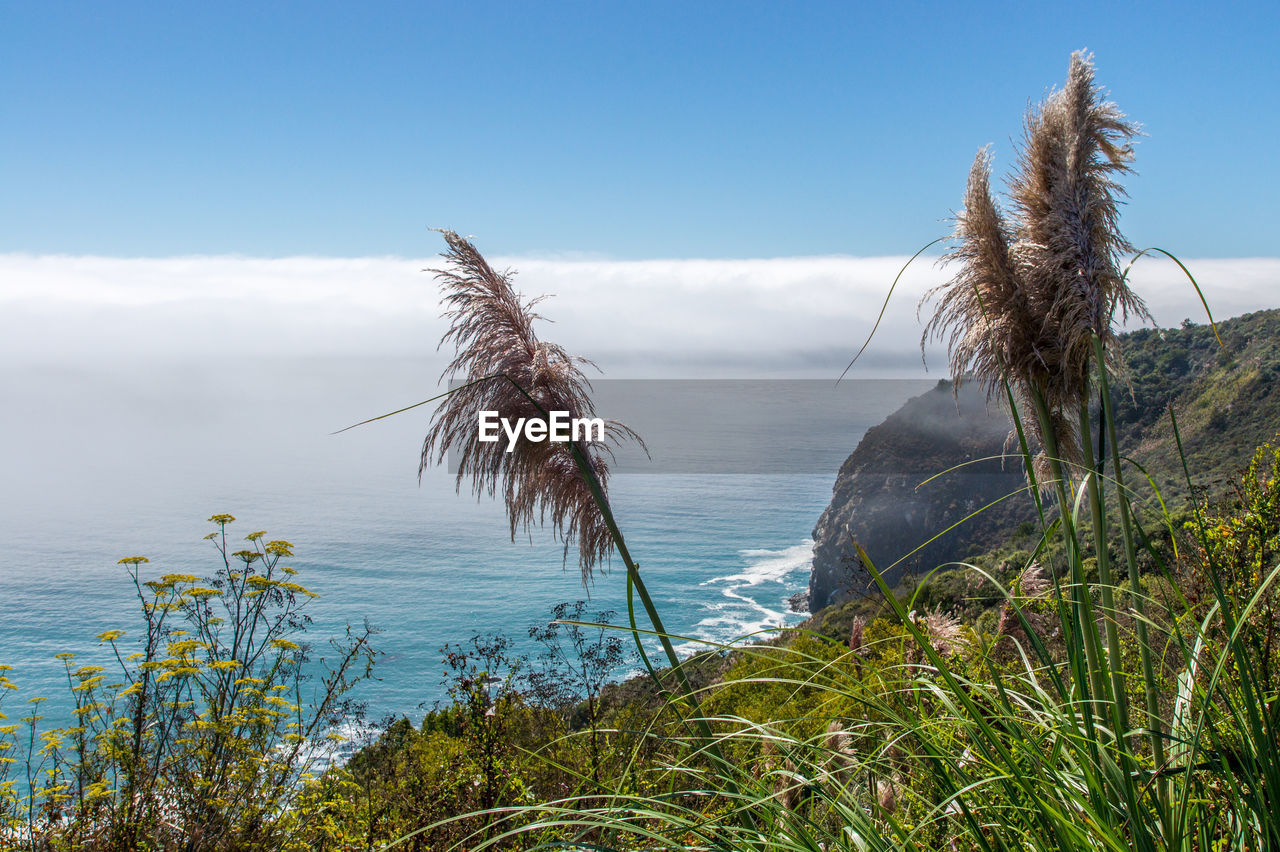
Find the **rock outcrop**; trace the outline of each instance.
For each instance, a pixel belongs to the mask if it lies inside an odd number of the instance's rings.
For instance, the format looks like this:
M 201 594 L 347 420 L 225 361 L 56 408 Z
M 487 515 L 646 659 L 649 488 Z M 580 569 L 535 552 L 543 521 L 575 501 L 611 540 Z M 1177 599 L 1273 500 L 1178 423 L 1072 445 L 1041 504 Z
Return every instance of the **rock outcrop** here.
M 851 542 L 855 537 L 893 586 L 907 571 L 919 574 L 1006 543 L 1019 524 L 1034 520 L 1033 502 L 1023 494 L 999 500 L 1025 486 L 1016 444 L 1008 448 L 1010 459 L 965 465 L 921 486 L 921 482 L 961 464 L 1001 454 L 1012 423 L 997 402 L 988 406 L 983 392 L 972 385 L 963 386 L 957 398 L 947 381 L 911 400 L 881 424 L 869 430 L 838 472 L 831 503 L 814 529 L 815 550 L 809 593 L 810 612 L 815 612 L 849 594 L 873 592 L 876 588 Z M 1121 448 L 1141 457 L 1145 473 L 1159 485 L 1164 503 L 1173 509 L 1188 500 L 1182 454 L 1193 460 L 1190 477 L 1201 496 L 1221 493 L 1227 482 L 1234 482 L 1260 442 L 1280 439 L 1280 311 L 1274 308 L 1219 322 L 1215 328 L 1186 321 L 1178 329 L 1142 329 L 1123 335 L 1116 352 L 1124 362 L 1113 382 L 1113 404 Z M 1181 444 L 1174 440 L 1167 412 L 1177 411 Z M 997 499 L 998 503 L 933 540 L 928 540 Z
M 814 557 L 809 589 L 809 611 L 816 612 L 850 594 L 872 593 L 877 587 L 856 552 L 855 538 L 892 587 L 908 572 L 922 574 L 944 564 L 987 549 L 994 533 L 1033 519 L 1033 503 L 1020 493 L 1006 500 L 1000 499 L 1026 488 L 1016 442 L 1002 461 L 1012 422 L 1003 409 L 972 384 L 962 385 L 957 396 L 950 382 L 941 382 L 931 391 L 914 398 L 880 424 L 869 430 L 842 466 L 833 488 L 833 499 L 814 528 Z M 949 530 L 951 526 L 984 507 L 989 508 Z

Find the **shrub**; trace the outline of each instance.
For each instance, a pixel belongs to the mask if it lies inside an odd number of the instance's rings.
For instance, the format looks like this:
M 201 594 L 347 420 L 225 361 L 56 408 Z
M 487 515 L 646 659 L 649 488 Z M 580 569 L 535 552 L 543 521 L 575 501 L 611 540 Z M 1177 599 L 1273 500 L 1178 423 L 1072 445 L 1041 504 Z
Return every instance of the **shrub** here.
M 26 821 L 15 829 L 28 844 L 71 848 L 223 850 L 279 848 L 297 827 L 299 814 L 291 809 L 308 780 L 327 760 L 340 726 L 359 719 L 362 709 L 347 696 L 353 685 L 370 674 L 374 658 L 369 625 L 332 642 L 336 653 L 313 686 L 304 634 L 311 621 L 305 604 L 316 595 L 295 581 L 296 571 L 280 563 L 294 553 L 289 541 L 268 540 L 264 531 L 250 533 L 239 551 L 227 539 L 231 515 L 213 515 L 216 530 L 209 535 L 222 561 L 213 577 L 169 573 L 146 581 L 140 572 L 149 560 L 139 556 L 120 559 L 136 589 L 139 606 L 138 633 L 110 629 L 96 638 L 111 651 L 115 666 L 78 666 L 74 654 L 61 654 L 74 704 L 74 725 L 38 735 L 43 746 L 28 756 L 32 771 Z M 34 743 L 37 717 L 28 720 Z

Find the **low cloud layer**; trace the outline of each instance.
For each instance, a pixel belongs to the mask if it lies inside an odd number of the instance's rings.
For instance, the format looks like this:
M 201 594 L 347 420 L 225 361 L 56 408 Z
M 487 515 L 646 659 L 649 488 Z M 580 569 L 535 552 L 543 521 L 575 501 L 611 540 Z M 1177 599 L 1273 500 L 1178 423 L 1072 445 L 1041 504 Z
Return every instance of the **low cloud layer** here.
M 115 361 L 169 363 L 227 358 L 417 358 L 439 363 L 435 348 L 444 327 L 436 288 L 428 269 L 439 259 L 194 257 L 151 259 L 9 255 L 0 256 L 0 353 L 9 365 L 106 366 Z M 811 257 L 770 259 L 626 261 L 497 257 L 493 264 L 518 270 L 517 288 L 529 295 L 554 294 L 538 308 L 550 320 L 539 333 L 597 362 L 612 377 L 654 377 L 714 375 L 837 375 L 870 333 L 889 287 L 906 258 Z M 929 259 L 921 259 L 904 273 L 860 370 L 921 373 L 917 304 L 923 294 L 948 276 Z M 1185 260 L 1218 319 L 1273 306 L 1280 258 Z M 1182 270 L 1168 260 L 1144 259 L 1134 269 L 1132 281 L 1161 325 L 1205 320 L 1204 309 Z M 940 351 L 928 359 L 934 373 L 944 370 Z

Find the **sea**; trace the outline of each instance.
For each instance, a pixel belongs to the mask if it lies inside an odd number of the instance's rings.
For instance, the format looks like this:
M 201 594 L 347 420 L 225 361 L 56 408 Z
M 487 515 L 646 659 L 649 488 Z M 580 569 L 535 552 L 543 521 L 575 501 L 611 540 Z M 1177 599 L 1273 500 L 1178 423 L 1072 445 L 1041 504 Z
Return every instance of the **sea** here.
M 625 623 L 625 573 L 616 559 L 584 583 L 575 560 L 547 528 L 510 532 L 502 504 L 458 485 L 446 465 L 419 472 L 419 453 L 431 405 L 343 432 L 338 429 L 413 402 L 438 390 L 410 360 L 227 359 L 214 363 L 138 363 L 105 371 L 86 365 L 0 369 L 6 405 L 0 427 L 5 473 L 0 499 L 0 658 L 17 689 L 0 699 L 11 720 L 36 696 L 48 727 L 70 721 L 71 695 L 62 653 L 77 653 L 76 665 L 111 662 L 97 635 L 112 628 L 126 630 L 123 647 L 140 634 L 139 600 L 120 558 L 145 555 L 142 580 L 168 573 L 213 574 L 221 563 L 206 535 L 212 514 L 232 514 L 232 535 L 261 530 L 293 544 L 297 580 L 319 595 L 306 606 L 315 666 L 347 626 L 376 628 L 374 677 L 355 689 L 371 720 L 397 715 L 417 719 L 446 698 L 441 648 L 489 632 L 508 635 L 517 654 L 537 653 L 528 628 L 548 621 L 557 603 L 585 600 L 591 613 L 611 611 L 614 623 Z M 836 383 L 828 378 L 807 381 L 681 382 L 666 395 L 664 382 L 620 383 L 608 390 L 649 442 L 649 456 L 621 461 L 609 482 L 611 503 L 631 552 L 681 653 L 760 638 L 803 619 L 787 602 L 807 588 L 812 552 L 811 530 L 828 501 L 839 465 L 867 429 L 932 382 Z M 619 678 L 637 670 L 634 658 L 617 671 Z M 659 409 L 662 422 L 634 422 Z M 718 411 L 733 422 L 711 430 Z M 741 412 L 772 410 L 783 413 L 755 418 Z

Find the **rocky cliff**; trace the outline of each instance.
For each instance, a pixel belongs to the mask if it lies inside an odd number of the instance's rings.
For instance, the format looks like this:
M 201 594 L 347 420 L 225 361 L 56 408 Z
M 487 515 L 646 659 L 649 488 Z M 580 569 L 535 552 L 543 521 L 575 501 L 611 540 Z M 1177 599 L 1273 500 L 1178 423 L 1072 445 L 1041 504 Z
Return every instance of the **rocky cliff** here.
M 969 383 L 956 395 L 950 382 L 941 382 L 933 390 L 912 399 L 882 423 L 868 431 L 839 470 L 831 502 L 814 528 L 815 551 L 809 590 L 809 610 L 817 612 L 850 589 L 856 593 L 876 588 L 852 544 L 855 538 L 892 586 L 907 572 L 922 573 L 972 552 L 982 552 L 993 531 L 1033 519 L 1031 502 L 1018 493 L 1026 485 L 1015 443 L 1008 459 L 1001 459 L 1012 422 L 995 402 L 988 406 L 984 393 Z M 985 506 L 996 504 L 948 532 L 948 528 Z M 955 465 L 964 465 L 949 473 L 930 479 Z
M 996 400 L 989 407 L 982 391 L 965 384 L 957 397 L 948 381 L 913 399 L 879 425 L 868 431 L 838 472 L 831 502 L 813 530 L 815 545 L 808 606 L 813 613 L 847 595 L 870 592 L 876 588 L 852 545 L 855 538 L 893 586 L 907 571 L 918 574 L 999 546 L 1021 524 L 1033 521 L 1033 502 L 1022 493 L 1000 500 L 1026 487 L 1016 443 L 1008 448 L 1010 459 L 973 462 L 1002 454 L 1012 422 Z M 1180 329 L 1140 330 L 1121 338 L 1122 369 L 1114 387 L 1114 405 L 1122 450 L 1138 455 L 1170 505 L 1185 497 L 1186 485 L 1168 414 L 1175 409 L 1195 488 L 1210 492 L 1233 478 L 1259 444 L 1275 438 L 1280 427 L 1280 309 L 1249 314 L 1219 323 L 1216 329 L 1186 321 Z M 991 506 L 948 532 L 948 528 L 985 506 Z

